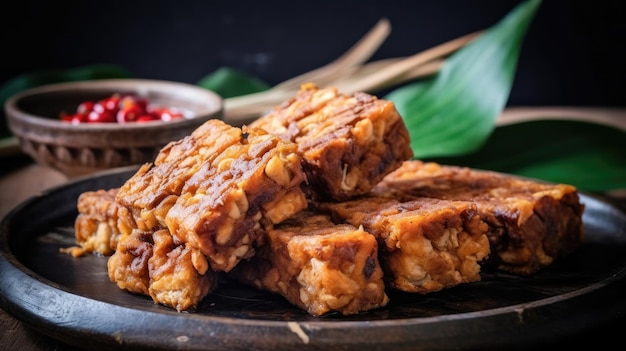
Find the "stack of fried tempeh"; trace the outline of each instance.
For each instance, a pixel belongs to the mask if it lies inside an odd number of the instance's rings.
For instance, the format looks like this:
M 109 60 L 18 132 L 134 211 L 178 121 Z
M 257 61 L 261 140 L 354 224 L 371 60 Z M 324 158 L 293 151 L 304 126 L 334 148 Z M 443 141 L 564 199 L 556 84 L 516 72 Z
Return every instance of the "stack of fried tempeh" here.
M 236 128 L 216 120 L 208 121 L 190 136 L 164 147 L 153 164 L 145 165 L 120 188 L 82 193 L 78 201 L 79 215 L 76 221 L 76 238 L 84 251 L 111 255 L 108 265 L 110 279 L 123 289 L 151 296 L 154 301 L 180 310 L 192 310 L 204 296 L 216 288 L 221 273 L 247 284 L 283 295 L 290 302 L 316 316 L 335 311 L 347 315 L 387 305 L 386 287 L 412 292 L 427 293 L 480 279 L 480 264 L 494 262 L 501 268 L 514 273 L 531 274 L 579 246 L 582 234 L 582 209 L 575 187 L 529 182 L 521 183 L 509 176 L 412 161 L 408 132 L 393 103 L 362 93 L 346 96 L 331 88 L 321 89 L 307 83 L 297 95 L 247 126 Z M 478 184 L 471 192 L 463 191 L 461 184 Z

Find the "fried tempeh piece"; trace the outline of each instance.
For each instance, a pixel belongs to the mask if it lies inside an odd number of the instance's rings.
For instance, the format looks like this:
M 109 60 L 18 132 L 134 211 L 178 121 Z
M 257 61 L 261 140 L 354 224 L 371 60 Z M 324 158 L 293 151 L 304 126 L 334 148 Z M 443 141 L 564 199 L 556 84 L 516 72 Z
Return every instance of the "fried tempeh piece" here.
M 126 290 L 138 294 L 149 295 L 149 288 L 150 282 L 148 261 L 153 255 L 153 245 L 152 232 L 141 231 L 136 229 L 128 235 L 122 237 L 119 241 L 116 250 L 107 262 L 108 273 L 110 280 L 116 283 L 120 289 Z
M 343 202 L 318 203 L 319 208 L 330 212 L 335 219 L 345 221 L 355 226 L 361 226 L 376 237 L 380 246 L 380 262 L 385 274 L 385 281 L 389 287 L 408 292 L 429 293 L 461 284 L 480 280 L 480 262 L 489 255 L 489 244 L 486 236 L 487 226 L 476 213 L 476 207 L 471 203 L 422 198 L 400 201 L 392 197 L 380 195 L 374 195 Z
M 202 298 L 217 287 L 217 273 L 210 271 L 206 259 L 201 252 L 186 245 L 176 245 L 168 229 L 161 229 L 154 232 L 150 232 L 133 229 L 121 220 L 129 216 L 118 216 L 119 211 L 124 211 L 124 207 L 119 206 L 114 200 L 119 188 L 84 192 L 79 197 L 77 206 L 79 211 L 75 224 L 77 241 L 85 252 L 98 253 L 104 255 L 111 255 L 107 263 L 109 276 L 120 288 L 131 292 L 150 296 L 157 303 L 171 307 L 180 311 L 194 309 Z
M 120 236 L 130 234 L 135 223 L 129 223 L 130 216 L 123 213 L 127 210 L 115 202 L 115 198 L 119 189 L 115 188 L 106 190 L 102 189 L 94 191 L 87 191 L 81 194 L 77 201 L 77 209 L 79 213 L 75 220 L 74 227 L 77 244 L 81 247 L 83 253 L 95 253 L 107 256 L 111 255 L 115 250 Z
M 408 197 L 413 196 L 464 201 L 476 204 L 478 212 L 489 227 L 488 236 L 492 253 L 486 264 L 511 273 L 522 275 L 530 275 L 549 265 L 559 258 L 571 253 L 582 243 L 583 234 L 582 215 L 585 207 L 580 202 L 576 187 L 565 184 L 553 184 L 506 175 L 500 173 L 414 160 L 406 162 L 397 170 L 387 176 L 374 191 L 385 192 L 393 191 L 399 197 Z
M 229 271 L 242 259 L 252 256 L 257 241 L 262 240 L 261 222 L 278 223 L 307 206 L 306 196 L 300 187 L 305 177 L 295 143 L 283 140 L 260 129 L 244 127 L 242 129 L 230 126 L 219 120 L 210 120 L 194 131 L 190 136 L 169 144 L 161 150 L 154 163 L 145 165 L 120 188 L 116 201 L 128 208 L 139 230 L 150 231 L 167 228 L 178 242 L 186 243 L 200 250 L 208 258 L 212 271 Z
M 165 230 L 158 230 L 153 235 L 154 244 L 153 255 L 148 262 L 149 266 L 150 278 L 149 294 L 156 302 L 173 307 L 179 311 L 195 308 L 200 301 L 217 287 L 218 279 L 218 273 L 211 270 L 205 256 L 198 250 L 189 245 L 175 244 L 172 236 Z
M 273 134 L 296 143 L 302 156 L 311 190 L 309 196 L 325 199 L 344 200 L 353 196 L 367 193 L 388 173 L 401 165 L 402 161 L 410 159 L 413 155 L 410 145 L 409 134 L 404 122 L 392 102 L 361 92 L 350 95 L 341 94 L 333 87 L 318 89 L 314 84 L 304 84 L 295 97 L 276 107 L 267 114 L 252 122 L 249 126 L 262 128 Z
M 359 228 L 345 224 L 336 225 L 326 216 L 303 212 L 267 231 L 267 243 L 258 249 L 255 257 L 243 261 L 228 274 L 241 282 L 282 295 L 290 302 L 316 316 L 337 311 L 345 316 L 385 306 L 388 301 L 383 280 L 383 275 L 377 256 L 378 249 L 375 237 Z
M 136 222 L 138 229 L 149 231 L 166 227 L 165 218 L 169 210 L 183 190 L 185 184 L 205 163 L 209 163 L 226 148 L 232 145 L 237 144 L 242 140 L 242 130 L 228 125 L 218 120 L 209 120 L 198 128 L 189 136 L 177 141 L 172 142 L 161 149 L 153 163 L 143 165 L 138 172 L 125 182 L 117 195 L 117 199 L 121 204 L 129 209 Z
M 200 301 L 217 287 L 218 281 L 218 274 L 210 269 L 207 261 L 203 254 L 196 249 L 184 244 L 176 244 L 167 229 L 161 229 L 154 232 L 135 230 L 129 235 L 121 237 L 117 249 L 107 262 L 109 277 L 120 288 L 131 292 L 150 296 L 154 302 L 165 305 L 180 311 L 186 311 L 195 309 Z

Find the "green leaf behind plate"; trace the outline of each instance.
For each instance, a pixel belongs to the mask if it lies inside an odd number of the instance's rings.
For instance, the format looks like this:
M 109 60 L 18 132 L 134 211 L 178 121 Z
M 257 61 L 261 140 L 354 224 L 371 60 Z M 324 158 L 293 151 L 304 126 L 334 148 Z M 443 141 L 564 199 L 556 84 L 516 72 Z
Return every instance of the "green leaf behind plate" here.
M 254 93 L 266 90 L 270 88 L 269 85 L 258 79 L 233 69 L 226 67 L 222 67 L 211 74 L 206 76 L 199 81 L 197 85 L 216 92 L 224 98 L 228 98 L 238 96 Z
M 438 74 L 432 78 L 407 85 L 390 92 L 385 98 L 394 102 L 398 110 L 404 119 L 411 136 L 411 145 L 416 158 L 457 155 L 474 151 L 481 146 L 493 130 L 495 118 L 501 113 L 508 99 L 515 73 L 520 47 L 527 29 L 541 3 L 539 0 L 530 0 L 517 5 L 507 16 L 480 36 L 449 57 Z
M 581 190 L 593 192 L 605 192 L 617 189 L 626 189 L 626 131 L 602 125 L 577 121 L 554 120 L 528 122 L 499 127 L 495 129 L 483 148 L 476 152 L 462 156 L 429 158 L 428 160 L 446 164 L 460 165 L 474 168 L 494 170 L 554 182 L 571 184 Z

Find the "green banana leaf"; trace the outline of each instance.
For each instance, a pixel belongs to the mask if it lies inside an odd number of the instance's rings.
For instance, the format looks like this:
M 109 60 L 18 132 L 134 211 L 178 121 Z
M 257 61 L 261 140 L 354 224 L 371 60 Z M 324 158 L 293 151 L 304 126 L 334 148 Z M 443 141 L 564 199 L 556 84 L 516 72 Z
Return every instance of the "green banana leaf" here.
M 495 120 L 505 107 L 513 82 L 518 58 L 524 35 L 540 5 L 541 0 L 530 0 L 519 4 L 508 15 L 478 38 L 451 56 L 436 76 L 392 90 L 385 98 L 394 102 L 405 120 L 411 136 L 415 158 L 443 163 L 497 171 L 555 182 L 572 184 L 582 190 L 593 192 L 606 192 L 617 189 L 626 189 L 626 140 L 624 131 L 601 125 L 571 121 L 547 121 L 531 122 L 495 128 Z
M 466 155 L 445 157 L 427 158 L 423 160 L 491 170 L 554 182 L 571 184 L 584 191 L 603 193 L 618 189 L 626 189 L 626 131 L 599 124 L 569 120 L 541 120 L 498 127 L 480 150 Z
M 515 74 L 520 48 L 527 29 L 541 3 L 539 0 L 530 0 L 519 4 L 500 21 L 471 42 L 450 56 L 446 61 L 438 74 L 432 78 L 405 85 L 387 94 L 384 98 L 394 102 L 398 110 L 403 117 L 411 136 L 411 145 L 416 158 L 457 155 L 474 151 L 481 147 L 493 130 L 496 117 L 500 115 L 507 102 Z
M 270 86 L 259 79 L 255 78 L 237 70 L 227 67 L 223 67 L 202 78 L 197 84 L 200 86 L 215 92 L 224 98 L 228 98 L 238 96 L 254 93 L 266 90 L 270 88 Z

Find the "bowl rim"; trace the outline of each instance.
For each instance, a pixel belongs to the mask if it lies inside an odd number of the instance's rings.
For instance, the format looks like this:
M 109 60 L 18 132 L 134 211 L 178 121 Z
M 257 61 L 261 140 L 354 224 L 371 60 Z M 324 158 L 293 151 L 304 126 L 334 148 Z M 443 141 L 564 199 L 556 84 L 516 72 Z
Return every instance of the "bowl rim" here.
M 222 118 L 224 106 L 224 99 L 214 91 L 195 85 L 183 82 L 166 80 L 127 78 L 114 78 L 110 79 L 101 79 L 61 82 L 47 84 L 27 89 L 11 96 L 4 102 L 4 108 L 8 119 L 17 118 L 27 123 L 60 130 L 118 130 L 123 125 L 126 130 L 140 130 L 148 127 L 159 128 L 171 128 L 183 124 L 194 123 L 199 119 Z M 199 96 L 204 96 L 206 106 L 192 117 L 168 121 L 149 121 L 138 123 L 90 123 L 74 124 L 65 122 L 59 119 L 49 118 L 44 118 L 25 111 L 18 107 L 18 102 L 23 99 L 40 94 L 55 92 L 65 92 L 77 89 L 88 91 L 104 89 L 114 89 L 143 90 L 162 90 L 175 88 L 187 91 Z

